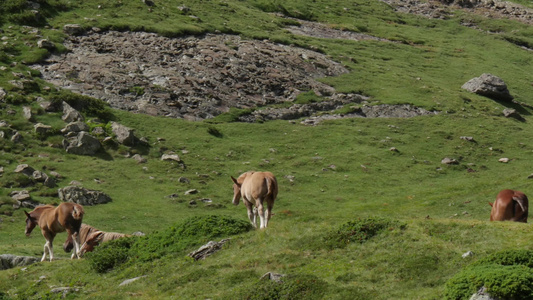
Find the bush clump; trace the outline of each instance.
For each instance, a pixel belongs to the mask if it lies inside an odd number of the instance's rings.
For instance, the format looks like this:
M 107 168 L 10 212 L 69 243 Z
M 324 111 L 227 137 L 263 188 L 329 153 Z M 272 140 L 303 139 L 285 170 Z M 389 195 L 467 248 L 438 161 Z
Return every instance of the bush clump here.
M 83 112 L 91 116 L 97 117 L 107 121 L 113 120 L 114 116 L 108 104 L 102 100 L 94 98 L 87 96 L 76 94 L 65 90 L 61 90 L 60 92 L 52 95 L 49 100 L 50 100 L 52 106 L 57 106 L 64 102 L 65 102 L 75 109 L 79 111 Z
M 326 293 L 329 285 L 324 281 L 313 275 L 300 274 L 298 275 L 289 275 L 282 277 L 280 282 L 269 280 L 261 280 L 251 286 L 244 289 L 238 293 L 238 296 L 232 295 L 232 299 L 262 300 L 273 299 L 277 299 L 281 300 L 285 299 L 289 300 L 306 299 L 304 300 L 322 299 Z
M 149 262 L 167 255 L 181 253 L 191 247 L 200 245 L 208 240 L 213 238 L 229 236 L 246 232 L 253 228 L 247 221 L 239 220 L 224 216 L 210 215 L 211 216 L 194 217 L 190 218 L 163 231 L 154 233 L 140 238 L 135 238 L 121 239 L 104 244 L 96 248 L 95 251 L 87 255 L 91 266 L 94 270 L 101 273 L 106 272 L 116 267 L 125 263 L 142 262 Z
M 486 292 L 492 296 L 504 299 L 513 299 L 518 300 L 533 299 L 533 251 L 529 250 L 508 250 L 496 253 L 478 261 L 468 266 L 457 274 L 446 283 L 445 290 L 445 295 L 447 299 L 468 299 L 482 287 L 486 287 Z
M 210 215 L 208 216 L 200 216 L 192 217 L 163 231 L 155 233 L 142 239 L 134 245 L 136 251 L 137 259 L 141 261 L 149 261 L 160 258 L 168 254 L 181 252 L 190 247 L 204 243 L 209 239 L 218 237 L 234 235 L 246 232 L 252 229 L 251 224 L 243 220 L 239 220 L 225 216 Z
M 344 247 L 349 244 L 356 242 L 361 243 L 386 230 L 403 229 L 407 226 L 406 225 L 398 221 L 382 218 L 377 218 L 369 217 L 371 218 L 359 219 L 350 221 L 342 225 L 337 229 L 329 232 L 324 235 L 322 239 L 322 243 L 325 248 L 331 249 Z
M 92 269 L 99 273 L 103 273 L 108 271 L 126 262 L 130 258 L 131 252 L 130 250 L 132 246 L 138 238 L 132 238 L 123 238 L 115 240 L 110 241 L 101 245 L 96 248 L 94 252 L 90 252 L 86 254 L 86 258 L 87 258 Z

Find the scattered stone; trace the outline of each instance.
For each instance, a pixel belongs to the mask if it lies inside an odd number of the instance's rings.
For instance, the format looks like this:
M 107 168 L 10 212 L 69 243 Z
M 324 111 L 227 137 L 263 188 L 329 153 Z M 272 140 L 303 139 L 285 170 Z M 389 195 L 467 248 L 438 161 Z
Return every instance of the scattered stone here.
M 62 103 L 63 113 L 62 120 L 66 122 L 70 122 L 83 121 L 84 119 L 80 112 L 79 112 L 75 109 L 65 102 Z
M 471 251 L 468 251 L 462 255 L 462 258 L 465 258 L 473 256 L 475 254 Z
M 67 294 L 74 292 L 78 292 L 82 289 L 78 287 L 57 287 L 50 290 L 50 292 L 54 294 L 62 294 L 61 298 L 66 298 L 67 296 Z
M 191 181 L 187 178 L 185 177 L 180 177 L 178 180 L 178 182 L 183 183 L 189 184 L 190 182 Z
M 188 254 L 188 256 L 193 258 L 196 260 L 204 259 L 220 250 L 224 244 L 230 240 L 231 239 L 223 239 L 219 242 L 209 241 L 208 243 L 202 246 L 198 249 Z
M 134 146 L 137 142 L 138 141 L 137 137 L 135 137 L 133 129 L 127 127 L 116 122 L 111 122 L 112 130 L 113 134 L 115 134 L 118 142 L 121 144 L 128 146 Z
M 7 94 L 7 93 L 4 89 L 0 87 L 0 101 L 4 102 L 2 101 L 4 101 Z
M 91 206 L 99 204 L 104 204 L 112 201 L 111 197 L 103 192 L 94 190 L 89 190 L 85 188 L 78 186 L 71 185 L 63 188 L 58 189 L 58 195 L 60 199 L 64 202 L 72 202 L 77 203 L 83 205 L 87 205 Z
M 29 177 L 32 177 L 34 172 L 36 170 L 27 164 L 21 164 L 17 166 L 14 171 L 16 173 L 21 173 Z
M 399 152 L 399 150 L 397 148 L 393 147 L 392 146 L 389 150 L 389 151 L 394 152 Z
M 511 96 L 504 81 L 500 78 L 491 74 L 485 73 L 480 76 L 481 77 L 474 78 L 469 81 L 462 86 L 462 88 L 471 92 L 496 100 L 505 101 L 509 102 L 513 100 L 513 96 Z
M 441 163 L 443 164 L 452 165 L 456 165 L 460 163 L 456 160 L 451 158 L 445 157 L 446 158 L 442 159 Z
M 98 139 L 92 136 L 86 132 L 83 131 L 78 133 L 75 137 L 63 140 L 63 145 L 67 153 L 75 154 L 80 155 L 92 155 L 96 154 L 98 150 L 102 147 Z
M 500 157 L 499 162 L 506 163 L 507 163 L 511 160 L 508 158 L 501 158 Z
M 68 123 L 61 131 L 64 135 L 65 134 L 72 132 L 77 133 L 83 131 L 84 131 L 88 132 L 90 128 L 89 129 L 89 125 L 82 121 L 76 121 Z
M 283 277 L 287 275 L 283 274 L 281 274 L 270 272 L 266 272 L 262 277 L 261 275 L 260 280 L 271 280 L 277 282 L 281 282 Z
M 81 25 L 77 24 L 66 24 L 65 26 L 64 24 L 63 31 L 66 33 L 70 35 L 77 36 L 84 34 L 85 32 Z
M 141 276 L 125 280 L 118 285 L 120 286 L 124 286 L 129 284 L 142 278 L 147 277 L 147 275 L 143 275 L 145 276 Z
M 199 191 L 195 189 L 189 189 L 191 190 L 187 190 L 184 194 L 185 195 L 190 195 L 197 194 Z
M 177 154 L 163 154 L 161 158 L 161 160 L 168 160 L 166 161 L 170 160 L 171 161 L 182 162 L 180 158 Z
M 132 156 L 132 160 L 133 159 L 137 161 L 137 163 L 141 164 L 142 163 L 146 163 L 147 161 L 147 159 L 138 154 L 136 154 Z
M 28 106 L 24 106 L 22 111 L 22 115 L 24 119 L 31 121 L 34 119 L 31 109 L 32 108 Z
M 459 138 L 466 141 L 475 142 L 474 138 L 469 136 L 462 136 Z
M 55 50 L 56 47 L 54 43 L 46 39 L 40 39 L 42 40 L 38 40 L 37 44 L 38 48 L 46 49 L 51 51 Z
M 15 133 L 11 138 L 11 141 L 15 143 L 18 143 L 22 141 L 23 137 L 18 131 L 16 132 Z
M 482 287 L 479 291 L 474 294 L 473 294 L 469 300 L 502 300 L 502 299 L 495 297 L 492 296 L 488 293 L 486 288 L 484 287 Z
M 34 125 L 35 134 L 36 133 L 40 135 L 45 135 L 49 134 L 52 130 L 52 126 L 48 125 L 45 125 L 41 123 L 38 123 Z
M 503 110 L 503 115 L 508 118 L 514 118 L 521 121 L 525 120 L 517 111 L 516 109 L 507 108 Z

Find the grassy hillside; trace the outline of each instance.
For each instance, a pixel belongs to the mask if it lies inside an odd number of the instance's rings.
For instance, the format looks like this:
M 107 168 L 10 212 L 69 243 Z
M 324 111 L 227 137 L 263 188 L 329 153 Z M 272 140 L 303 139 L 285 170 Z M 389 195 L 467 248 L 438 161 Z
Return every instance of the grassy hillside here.
M 67 234 L 59 234 L 54 244 L 57 261 L 0 271 L 0 298 L 59 298 L 61 294 L 50 293 L 51 287 L 79 287 L 66 297 L 92 299 L 201 299 L 270 298 L 299 299 L 443 299 L 446 283 L 464 267 L 501 250 L 532 250 L 530 224 L 488 223 L 491 203 L 500 189 L 511 188 L 530 194 L 533 146 L 531 53 L 516 44 L 533 46 L 533 27 L 513 21 L 489 19 L 459 11 L 446 20 L 432 20 L 400 13 L 380 1 L 236 1 L 159 1 L 151 8 L 139 1 L 40 1 L 41 16 L 36 19 L 23 1 L 0 0 L 0 28 L 5 39 L 0 45 L 0 86 L 8 92 L 0 116 L 25 137 L 20 144 L 0 138 L 2 177 L 0 229 L 0 254 L 41 256 L 44 240 L 37 228 L 29 239 L 24 236 L 24 213 L 11 208 L 10 192 L 22 189 L 23 178 L 12 172 L 18 164 L 26 163 L 39 170 L 56 171 L 64 177 L 58 186 L 66 186 L 73 180 L 111 195 L 112 203 L 86 208 L 85 222 L 103 230 L 129 233 L 143 230 L 148 236 L 160 234 L 193 216 L 223 216 L 247 221 L 244 205 L 232 206 L 231 177 L 248 170 L 270 170 L 278 177 L 280 192 L 268 230 L 239 233 L 218 253 L 198 263 L 185 257 L 190 251 L 216 237 L 199 236 L 184 249 L 155 260 L 130 262 L 102 274 L 92 269 L 91 258 L 73 261 L 60 248 Z M 356 92 L 371 96 L 376 103 L 407 103 L 442 112 L 437 116 L 402 119 L 350 119 L 329 121 L 313 128 L 281 120 L 255 124 L 212 121 L 192 122 L 112 111 L 115 120 L 136 130 L 136 135 L 148 138 L 149 148 L 109 147 L 96 157 L 71 155 L 51 145 L 60 145 L 63 136 L 35 137 L 32 123 L 21 117 L 22 105 L 29 105 L 36 113 L 36 121 L 61 129 L 65 125 L 58 114 L 45 114 L 35 101 L 37 97 L 51 98 L 55 95 L 28 65 L 46 58 L 50 53 L 33 45 L 44 36 L 55 42 L 61 52 L 62 26 L 71 23 L 114 30 L 146 30 L 173 37 L 210 32 L 221 32 L 316 49 L 343 63 L 352 72 L 338 77 L 320 79 L 342 92 Z M 352 242 L 342 246 L 326 247 L 326 241 L 344 223 L 381 217 L 401 223 L 363 242 Z M 284 27 L 295 22 L 282 16 L 324 23 L 333 28 L 359 32 L 390 40 L 386 42 L 323 39 L 291 35 Z M 461 84 L 486 72 L 503 78 L 519 105 L 501 103 L 460 90 Z M 281 287 L 258 281 L 265 272 L 286 273 L 295 290 L 267 293 Z M 59 203 L 55 190 L 37 186 L 28 188 L 34 199 L 44 203 Z M 172 150 L 179 154 L 187 168 L 160 159 L 161 154 Z M 526 121 L 502 117 L 503 108 L 517 108 Z M 11 82 L 20 73 L 33 84 L 18 90 Z M 149 160 L 143 165 L 125 155 L 140 153 Z M 459 165 L 440 164 L 444 156 L 459 160 Z M 130 285 L 117 287 L 123 280 L 145 275 Z M 188 189 L 198 189 L 198 195 L 183 195 Z M 190 179 L 189 184 L 179 182 L 180 176 Z M 511 159 L 507 164 L 497 161 L 503 157 Z M 466 141 L 460 137 L 471 136 L 476 142 Z M 475 256 L 461 258 L 469 250 Z M 202 198 L 212 199 L 212 203 L 204 204 Z

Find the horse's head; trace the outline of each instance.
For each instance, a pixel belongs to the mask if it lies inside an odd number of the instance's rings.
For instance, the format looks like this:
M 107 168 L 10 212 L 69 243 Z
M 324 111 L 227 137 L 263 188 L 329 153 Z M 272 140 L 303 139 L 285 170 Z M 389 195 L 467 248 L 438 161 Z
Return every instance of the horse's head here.
M 98 230 L 90 234 L 86 239 L 85 244 L 84 242 L 80 249 L 80 254 L 82 255 L 86 253 L 87 252 L 92 252 L 94 249 L 94 247 L 99 245 L 104 235 L 104 232 Z
M 234 182 L 233 187 L 234 194 L 233 199 L 233 201 L 232 201 L 234 205 L 238 205 L 241 197 L 241 185 L 243 184 L 239 184 L 237 180 L 232 175 L 231 177 L 232 181 Z
M 37 224 L 37 220 L 28 213 L 25 210 L 24 212 L 26 215 L 26 222 L 25 235 L 29 237 L 32 231 L 36 226 Z

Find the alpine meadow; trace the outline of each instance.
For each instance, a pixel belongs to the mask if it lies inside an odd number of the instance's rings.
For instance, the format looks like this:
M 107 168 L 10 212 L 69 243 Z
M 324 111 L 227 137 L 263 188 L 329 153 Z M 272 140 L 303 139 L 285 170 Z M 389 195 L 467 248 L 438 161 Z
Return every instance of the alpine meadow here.
M 501 190 L 512 189 L 533 196 L 533 1 L 437 0 L 398 1 L 394 0 L 108 0 L 0 0 L 0 299 L 468 299 L 478 292 L 502 299 L 533 299 L 533 233 L 530 223 L 490 220 L 491 204 Z M 40 262 L 46 240 L 37 227 L 28 238 L 24 233 L 27 214 L 40 204 L 60 205 L 74 189 L 107 196 L 105 203 L 83 203 L 83 223 L 105 232 L 125 233 L 129 236 L 102 243 L 76 260 L 62 249 L 68 233 L 58 233 L 53 241 L 54 260 Z M 248 171 L 272 172 L 277 180 L 278 193 L 267 228 L 252 227 L 244 204 L 233 205 L 233 179 Z M 464 89 L 465 83 L 489 74 L 500 81 L 498 96 Z M 120 128 L 127 130 L 130 140 L 122 140 Z M 89 139 L 95 149 L 80 149 Z

